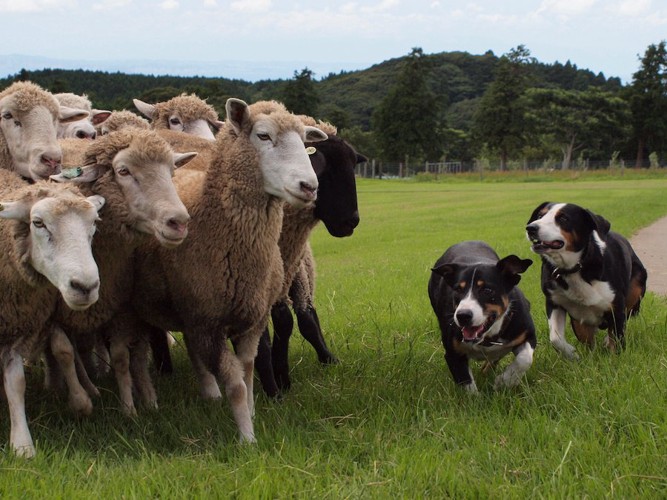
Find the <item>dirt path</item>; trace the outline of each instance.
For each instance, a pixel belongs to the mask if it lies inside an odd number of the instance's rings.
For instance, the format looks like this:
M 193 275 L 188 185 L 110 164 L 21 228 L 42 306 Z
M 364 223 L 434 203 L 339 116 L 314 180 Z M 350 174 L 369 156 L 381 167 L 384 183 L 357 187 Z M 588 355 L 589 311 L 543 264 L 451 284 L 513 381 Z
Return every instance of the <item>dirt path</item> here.
M 667 217 L 659 220 L 647 227 L 642 229 L 631 238 L 630 241 L 635 251 L 648 271 L 648 279 L 647 286 L 648 290 L 660 295 L 667 295 Z

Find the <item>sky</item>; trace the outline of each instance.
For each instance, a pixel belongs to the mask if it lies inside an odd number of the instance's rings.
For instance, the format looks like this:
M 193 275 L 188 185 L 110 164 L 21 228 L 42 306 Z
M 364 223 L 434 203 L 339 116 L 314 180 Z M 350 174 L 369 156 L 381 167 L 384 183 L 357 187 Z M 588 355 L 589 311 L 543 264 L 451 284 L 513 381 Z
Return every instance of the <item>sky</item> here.
M 0 78 L 27 69 L 50 67 L 93 69 L 139 73 L 217 76 L 250 80 L 288 78 L 307 66 L 320 79 L 331 73 L 361 69 L 410 53 L 413 47 L 421 47 L 426 54 L 455 51 L 483 54 L 489 49 L 499 56 L 522 44 L 542 63 L 565 62 L 630 83 L 647 47 L 667 38 L 667 0 L 411 0 L 150 0 L 0 0 L 3 40 L 0 46 Z

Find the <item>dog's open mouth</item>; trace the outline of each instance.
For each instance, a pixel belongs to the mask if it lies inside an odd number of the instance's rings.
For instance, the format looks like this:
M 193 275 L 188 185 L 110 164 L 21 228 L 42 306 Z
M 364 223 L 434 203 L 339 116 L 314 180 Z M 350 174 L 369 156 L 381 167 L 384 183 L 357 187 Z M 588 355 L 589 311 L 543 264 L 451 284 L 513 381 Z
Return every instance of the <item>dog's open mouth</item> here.
M 482 340 L 484 333 L 494 324 L 497 317 L 496 313 L 491 313 L 487 318 L 481 325 L 477 326 L 465 326 L 461 328 L 461 332 L 463 336 L 463 340 L 466 342 L 474 342 Z
M 549 250 L 558 250 L 564 247 L 564 243 L 562 240 L 544 241 L 536 239 L 531 239 L 532 245 L 532 250 L 537 253 L 545 252 Z

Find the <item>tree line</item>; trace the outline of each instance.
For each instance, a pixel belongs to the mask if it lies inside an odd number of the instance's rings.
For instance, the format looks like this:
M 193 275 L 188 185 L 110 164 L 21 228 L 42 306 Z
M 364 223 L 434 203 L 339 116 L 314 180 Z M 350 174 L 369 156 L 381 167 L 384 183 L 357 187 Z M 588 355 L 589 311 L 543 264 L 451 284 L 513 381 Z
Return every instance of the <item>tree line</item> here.
M 512 162 L 557 159 L 564 169 L 582 161 L 624 161 L 626 165 L 645 166 L 664 162 L 667 151 L 667 50 L 663 41 L 647 48 L 630 83 L 624 86 L 618 78 L 578 68 L 572 62 L 544 64 L 531 57 L 529 49 L 521 45 L 498 57 L 490 51 L 482 55 L 454 52 L 424 54 L 421 48 L 415 48 L 406 56 L 386 61 L 361 71 L 333 73 L 319 79 L 307 68 L 294 72 L 293 79 L 250 81 L 224 78 L 135 75 L 94 71 L 47 69 L 31 72 L 23 70 L 0 81 L 3 88 L 15 80 L 31 80 L 54 92 L 86 93 L 97 109 L 133 109 L 132 98 L 159 103 L 183 92 L 198 94 L 224 115 L 224 105 L 228 97 L 237 97 L 250 102 L 266 99 L 281 100 L 291 111 L 329 121 L 337 126 L 340 134 L 366 155 L 381 162 L 402 162 L 411 164 L 452 160 L 468 162 L 482 158 L 506 170 Z

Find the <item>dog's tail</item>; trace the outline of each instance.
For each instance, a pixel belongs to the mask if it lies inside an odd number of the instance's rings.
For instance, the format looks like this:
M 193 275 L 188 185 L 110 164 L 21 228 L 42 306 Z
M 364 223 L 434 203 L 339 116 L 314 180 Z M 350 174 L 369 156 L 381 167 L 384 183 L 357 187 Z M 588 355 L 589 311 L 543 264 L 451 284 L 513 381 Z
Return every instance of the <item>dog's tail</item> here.
M 647 281 L 647 271 L 637 256 L 633 251 L 631 277 L 629 291 L 627 298 L 626 307 L 629 317 L 639 314 L 641 301 L 645 294 Z

